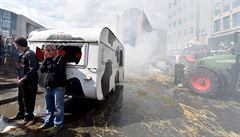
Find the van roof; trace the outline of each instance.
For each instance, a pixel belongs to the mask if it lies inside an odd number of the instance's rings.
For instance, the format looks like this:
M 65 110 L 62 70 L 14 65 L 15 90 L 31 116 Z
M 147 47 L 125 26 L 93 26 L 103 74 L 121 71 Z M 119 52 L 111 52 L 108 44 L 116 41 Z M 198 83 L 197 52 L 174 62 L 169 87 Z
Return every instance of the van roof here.
M 111 36 L 119 42 L 115 36 L 109 28 L 105 27 L 103 28 L 80 28 L 62 29 L 39 29 L 34 31 L 29 34 L 28 39 L 29 42 L 68 42 L 72 43 L 83 42 L 100 42 L 108 41 L 109 37 Z

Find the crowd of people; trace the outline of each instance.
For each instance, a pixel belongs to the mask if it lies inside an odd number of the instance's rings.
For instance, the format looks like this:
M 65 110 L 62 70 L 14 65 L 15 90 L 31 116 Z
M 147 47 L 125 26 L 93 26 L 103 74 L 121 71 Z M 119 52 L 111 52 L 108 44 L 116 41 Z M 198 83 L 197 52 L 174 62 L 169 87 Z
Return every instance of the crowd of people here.
M 15 36 L 14 36 L 7 38 L 3 38 L 0 34 L 0 74 L 17 74 L 17 68 L 18 54 L 17 50 L 14 44 L 14 40 Z

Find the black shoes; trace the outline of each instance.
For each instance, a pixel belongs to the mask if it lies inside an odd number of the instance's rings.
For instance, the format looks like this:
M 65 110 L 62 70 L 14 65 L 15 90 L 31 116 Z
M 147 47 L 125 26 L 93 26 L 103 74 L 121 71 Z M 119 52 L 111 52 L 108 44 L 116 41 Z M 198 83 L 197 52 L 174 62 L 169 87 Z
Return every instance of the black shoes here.
M 49 134 L 49 136 L 54 136 L 58 134 L 63 127 L 63 124 L 56 126 L 54 126 L 54 128 Z
M 24 118 L 24 116 L 18 115 L 15 116 L 10 118 L 9 117 L 8 122 L 10 122 L 17 121 L 17 124 L 26 126 L 30 126 L 30 125 L 34 124 L 34 118 Z M 20 120 L 22 121 L 18 121 L 19 120 Z
M 11 117 L 7 120 L 12 121 L 24 119 L 24 116 L 19 115 L 15 115 L 17 116 Z
M 34 119 L 33 118 L 31 119 L 26 119 L 26 117 L 23 121 L 19 122 L 20 125 L 29 126 L 34 124 Z
M 39 129 L 45 129 L 49 128 L 53 126 L 54 125 L 49 123 L 46 123 L 42 124 L 42 125 L 37 128 Z

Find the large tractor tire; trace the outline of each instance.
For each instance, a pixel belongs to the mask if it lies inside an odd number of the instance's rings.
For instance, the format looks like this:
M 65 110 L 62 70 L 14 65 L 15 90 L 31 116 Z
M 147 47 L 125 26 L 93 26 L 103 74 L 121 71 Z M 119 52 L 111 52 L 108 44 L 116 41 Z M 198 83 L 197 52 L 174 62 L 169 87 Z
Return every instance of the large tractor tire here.
M 200 68 L 197 68 L 191 72 L 190 73 L 186 78 L 186 83 L 187 87 L 195 93 L 196 93 L 203 96 L 212 96 L 216 94 L 218 92 L 220 92 L 223 84 L 223 81 L 218 73 L 210 69 L 202 67 L 198 67 Z

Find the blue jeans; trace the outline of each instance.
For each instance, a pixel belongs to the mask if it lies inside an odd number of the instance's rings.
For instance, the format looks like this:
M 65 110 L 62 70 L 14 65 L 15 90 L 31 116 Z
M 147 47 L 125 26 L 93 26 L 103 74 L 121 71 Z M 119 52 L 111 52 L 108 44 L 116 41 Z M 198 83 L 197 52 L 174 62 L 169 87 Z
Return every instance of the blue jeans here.
M 45 97 L 46 105 L 47 115 L 45 121 L 46 124 L 50 124 L 54 123 L 55 126 L 61 126 L 63 124 L 64 114 L 64 88 L 62 87 L 58 87 L 56 88 L 46 88 Z M 57 110 L 57 114 L 55 118 L 54 117 L 54 113 L 55 109 Z

